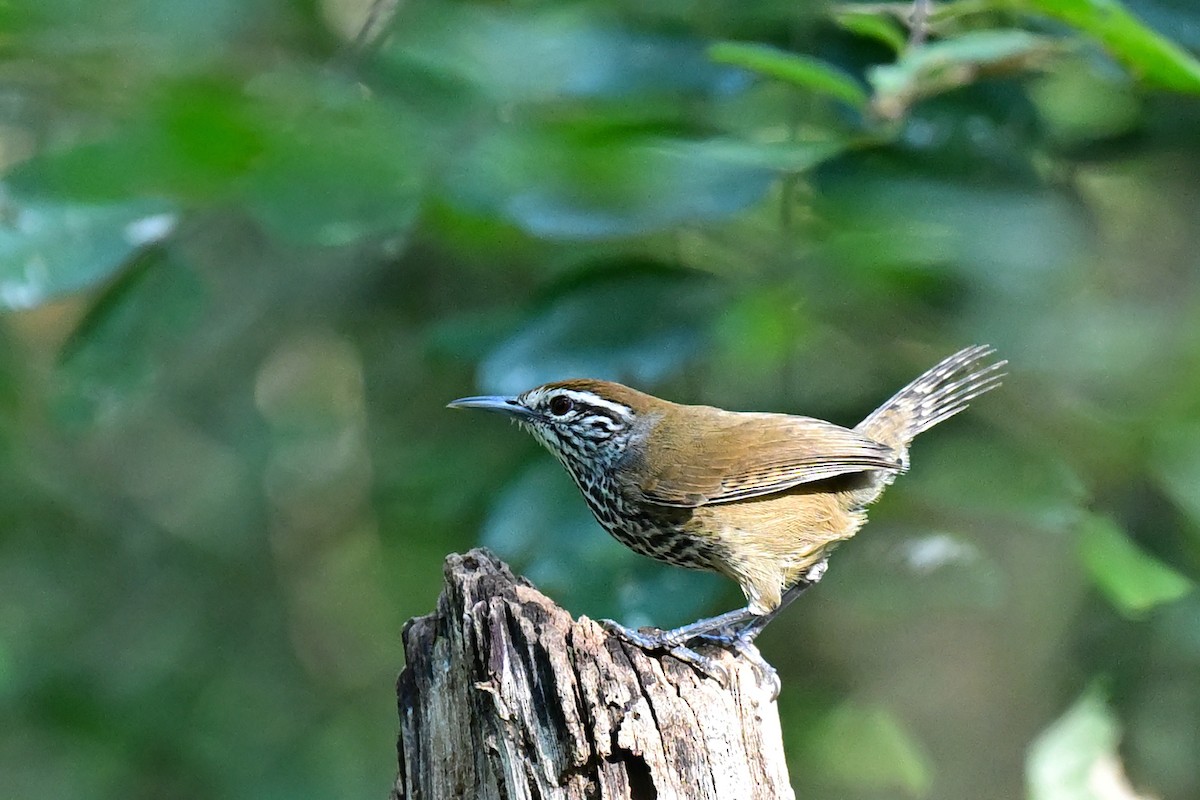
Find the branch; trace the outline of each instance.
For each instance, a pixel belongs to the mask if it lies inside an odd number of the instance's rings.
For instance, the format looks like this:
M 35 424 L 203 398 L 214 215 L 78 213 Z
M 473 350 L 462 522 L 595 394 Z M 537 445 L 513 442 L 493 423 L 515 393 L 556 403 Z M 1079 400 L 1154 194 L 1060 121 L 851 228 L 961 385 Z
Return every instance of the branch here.
M 727 653 L 717 654 L 729 675 L 728 689 L 669 656 L 655 657 L 613 636 L 587 617 L 576 621 L 487 551 L 478 549 L 445 560 L 445 585 L 434 614 L 409 620 L 403 635 L 407 665 L 397 682 L 400 717 L 399 768 L 392 800 L 535 798 L 573 800 L 647 799 L 758 800 L 793 798 L 785 765 L 778 715 L 769 684 L 760 686 L 753 666 Z

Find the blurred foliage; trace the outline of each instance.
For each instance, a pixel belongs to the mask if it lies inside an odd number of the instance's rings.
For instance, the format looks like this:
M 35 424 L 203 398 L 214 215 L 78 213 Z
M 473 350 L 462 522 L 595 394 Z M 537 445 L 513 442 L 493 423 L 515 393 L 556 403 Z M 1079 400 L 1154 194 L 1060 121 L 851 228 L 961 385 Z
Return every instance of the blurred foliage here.
M 1117 750 L 1119 739 L 1118 725 L 1104 700 L 1102 692 L 1093 686 L 1061 717 L 1057 720 L 1032 743 L 1026 770 L 1030 800 L 1088 800 L 1099 797 L 1126 798 L 1136 800 L 1140 797 L 1130 785 L 1124 773 Z
M 761 639 L 784 681 L 781 709 L 798 794 L 805 798 L 1111 798 L 1200 796 L 1200 361 L 1200 9 L 1184 0 L 960 0 L 935 6 L 927 45 L 907 46 L 908 3 L 442 2 L 227 0 L 14 0 L 0 4 L 0 715 L 0 768 L 7 797 L 383 797 L 394 773 L 394 685 L 402 621 L 433 608 L 444 554 L 486 542 L 575 613 L 670 625 L 740 603 L 728 581 L 657 565 L 626 551 L 599 531 L 561 469 L 529 439 L 493 420 L 442 410 L 450 398 L 577 375 L 622 379 L 672 399 L 810 414 L 850 425 L 937 358 L 971 342 L 991 342 L 1012 362 L 1006 386 L 916 444 L 914 468 L 875 510 L 866 532 L 838 552 L 827 580 Z

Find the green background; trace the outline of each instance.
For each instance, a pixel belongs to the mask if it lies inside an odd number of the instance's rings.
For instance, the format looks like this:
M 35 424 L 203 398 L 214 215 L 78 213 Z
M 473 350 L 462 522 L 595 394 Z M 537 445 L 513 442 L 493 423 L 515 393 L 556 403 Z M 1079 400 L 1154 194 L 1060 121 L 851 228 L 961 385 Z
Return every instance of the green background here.
M 354 45 L 369 10 L 366 0 L 10 0 L 0 3 L 0 750 L 6 798 L 384 798 L 395 772 L 395 685 L 403 620 L 433 609 L 444 555 L 486 543 L 573 613 L 672 626 L 741 604 L 730 582 L 655 564 L 624 550 L 599 530 L 558 465 L 527 436 L 493 418 L 443 409 L 449 399 L 575 376 L 614 378 L 678 401 L 809 414 L 851 426 L 916 374 L 963 345 L 989 342 L 1011 361 L 1006 385 L 915 443 L 912 468 L 872 511 L 872 523 L 834 556 L 828 576 L 759 640 L 784 680 L 780 708 L 794 785 L 802 798 L 1126 798 L 1122 772 L 1138 792 L 1169 800 L 1200 797 L 1200 235 L 1200 7 L 1187 0 L 965 0 L 939 7 L 928 45 L 905 47 L 908 6 L 720 1 L 401 3 Z

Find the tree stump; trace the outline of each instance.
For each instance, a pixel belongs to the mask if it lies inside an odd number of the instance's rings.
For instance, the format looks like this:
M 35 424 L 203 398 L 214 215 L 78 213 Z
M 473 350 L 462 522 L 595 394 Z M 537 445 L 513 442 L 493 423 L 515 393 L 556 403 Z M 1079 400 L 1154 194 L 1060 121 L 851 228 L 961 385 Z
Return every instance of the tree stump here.
M 504 799 L 637 800 L 762 800 L 794 797 L 787 775 L 777 708 L 769 686 L 749 663 L 726 652 L 716 656 L 729 675 L 728 687 L 667 655 L 650 654 L 608 633 L 591 619 L 574 619 L 486 550 L 476 549 L 464 555 L 450 555 L 445 562 L 445 585 L 434 614 L 409 620 L 403 634 L 407 664 L 397 683 L 400 719 L 399 770 L 392 796 L 394 800 Z

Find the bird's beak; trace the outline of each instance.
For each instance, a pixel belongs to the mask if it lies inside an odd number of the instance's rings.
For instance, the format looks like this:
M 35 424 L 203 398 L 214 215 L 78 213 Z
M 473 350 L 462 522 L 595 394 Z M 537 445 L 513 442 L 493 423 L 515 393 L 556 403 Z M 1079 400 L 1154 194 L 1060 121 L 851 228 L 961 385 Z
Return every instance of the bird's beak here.
M 518 402 L 515 397 L 495 396 L 477 396 L 458 399 L 447 404 L 447 408 L 472 408 L 495 412 L 519 419 L 528 419 L 536 416 L 536 413 Z

